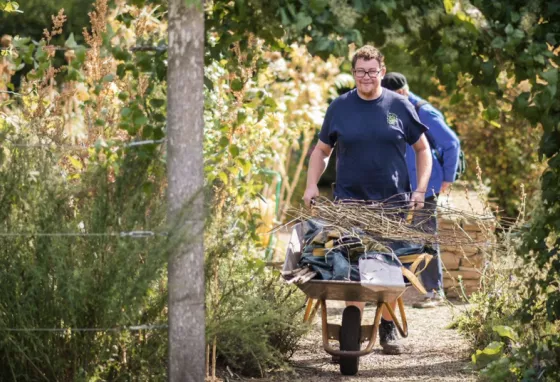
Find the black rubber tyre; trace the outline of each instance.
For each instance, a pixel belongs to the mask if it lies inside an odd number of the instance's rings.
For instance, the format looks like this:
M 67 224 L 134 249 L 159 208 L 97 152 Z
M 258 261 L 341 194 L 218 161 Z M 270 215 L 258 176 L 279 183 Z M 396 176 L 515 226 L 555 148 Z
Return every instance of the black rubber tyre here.
M 342 317 L 342 323 L 339 335 L 340 349 L 350 351 L 360 351 L 361 323 L 361 314 L 359 308 L 355 306 L 349 306 L 344 309 Z M 359 367 L 359 357 L 346 357 L 340 356 L 340 371 L 342 375 L 353 375 L 357 374 Z

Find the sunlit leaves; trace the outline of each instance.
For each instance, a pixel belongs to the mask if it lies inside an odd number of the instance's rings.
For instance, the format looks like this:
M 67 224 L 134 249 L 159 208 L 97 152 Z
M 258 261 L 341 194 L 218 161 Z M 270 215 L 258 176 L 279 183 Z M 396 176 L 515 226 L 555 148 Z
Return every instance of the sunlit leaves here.
M 476 353 L 472 355 L 472 360 L 473 364 L 475 364 L 477 368 L 482 368 L 488 365 L 490 362 L 498 360 L 502 355 L 504 343 L 495 341 L 491 343 L 485 348 L 482 350 L 477 350 Z
M 0 10 L 1 10 L 8 13 L 15 13 L 13 12 L 24 13 L 19 9 L 19 5 L 17 2 L 13 1 L 7 1 L 3 0 L 5 1 L 0 1 Z
M 493 331 L 497 333 L 500 337 L 504 337 L 514 341 L 518 339 L 518 336 L 514 329 L 508 326 L 499 325 L 493 327 Z

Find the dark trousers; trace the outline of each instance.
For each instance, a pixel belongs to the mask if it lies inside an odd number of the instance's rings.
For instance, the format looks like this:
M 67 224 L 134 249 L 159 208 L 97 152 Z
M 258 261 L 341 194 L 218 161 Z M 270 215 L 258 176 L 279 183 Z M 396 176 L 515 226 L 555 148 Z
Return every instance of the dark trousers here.
M 424 286 L 427 291 L 430 292 L 434 290 L 438 292 L 443 290 L 443 279 L 442 262 L 441 262 L 439 245 L 435 244 L 434 243 L 433 248 L 436 254 L 425 270 L 421 274 L 421 279 Z M 424 206 L 419 215 L 414 217 L 413 222 L 417 224 L 423 221 L 420 227 L 423 231 L 430 233 L 436 233 L 438 228 L 437 217 L 437 207 L 436 196 L 433 196 L 426 198 Z

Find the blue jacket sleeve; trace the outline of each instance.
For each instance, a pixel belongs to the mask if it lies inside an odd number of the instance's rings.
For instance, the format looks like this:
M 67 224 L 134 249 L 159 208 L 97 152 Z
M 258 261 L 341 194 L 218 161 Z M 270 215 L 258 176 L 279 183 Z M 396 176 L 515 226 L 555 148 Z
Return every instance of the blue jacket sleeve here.
M 420 120 L 427 126 L 436 146 L 436 148 L 443 158 L 443 181 L 448 182 L 453 182 L 455 179 L 455 175 L 459 160 L 460 142 L 457 136 L 446 123 L 443 117 L 443 115 L 431 107 L 429 108 L 420 108 L 419 114 Z

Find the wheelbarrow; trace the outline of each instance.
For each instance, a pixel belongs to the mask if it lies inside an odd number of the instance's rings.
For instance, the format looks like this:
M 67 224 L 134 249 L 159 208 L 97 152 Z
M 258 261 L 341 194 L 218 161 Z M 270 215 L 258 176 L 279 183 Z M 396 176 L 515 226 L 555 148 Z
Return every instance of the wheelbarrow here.
M 359 368 L 359 357 L 370 354 L 376 342 L 383 306 L 387 308 L 402 338 L 408 336 L 408 329 L 402 296 L 406 287 L 365 286 L 361 282 L 347 281 L 334 281 L 312 280 L 297 286 L 309 297 L 304 318 L 305 323 L 311 321 L 319 305 L 321 309 L 322 335 L 323 347 L 328 354 L 339 357 L 340 372 L 344 375 L 355 375 Z M 347 306 L 343 311 L 341 325 L 329 323 L 327 317 L 327 300 L 374 302 L 377 306 L 373 322 L 373 324 L 365 325 L 361 322 L 361 311 L 355 306 Z M 397 316 L 388 302 L 395 301 L 396 298 L 400 313 L 401 321 Z M 339 341 L 339 350 L 332 347 L 330 341 Z M 367 342 L 366 347 L 362 348 L 363 342 Z
M 295 284 L 307 295 L 307 303 L 304 315 L 304 322 L 311 322 L 319 308 L 321 309 L 322 339 L 324 349 L 328 354 L 339 357 L 340 372 L 344 375 L 355 375 L 359 369 L 359 358 L 371 353 L 376 342 L 382 311 L 384 307 L 388 310 L 400 334 L 405 339 L 408 335 L 408 325 L 402 296 L 408 286 L 412 285 L 421 293 L 425 295 L 426 291 L 416 276 L 423 270 L 432 259 L 432 255 L 425 253 L 418 253 L 399 258 L 403 266 L 401 270 L 408 283 L 397 285 L 382 285 L 361 281 L 321 280 L 312 279 L 305 282 Z M 362 302 L 368 302 L 376 304 L 375 316 L 372 324 L 362 324 L 361 319 L 361 313 L 358 307 L 351 305 L 346 307 L 342 314 L 341 325 L 329 323 L 327 317 L 327 300 Z M 289 249 L 284 263 L 283 274 L 288 274 L 296 268 L 299 261 L 300 252 Z M 389 303 L 396 300 L 400 315 L 400 320 Z M 339 341 L 339 350 L 331 346 L 331 341 Z M 420 270 L 420 263 L 425 265 Z M 367 342 L 365 348 L 361 345 Z

